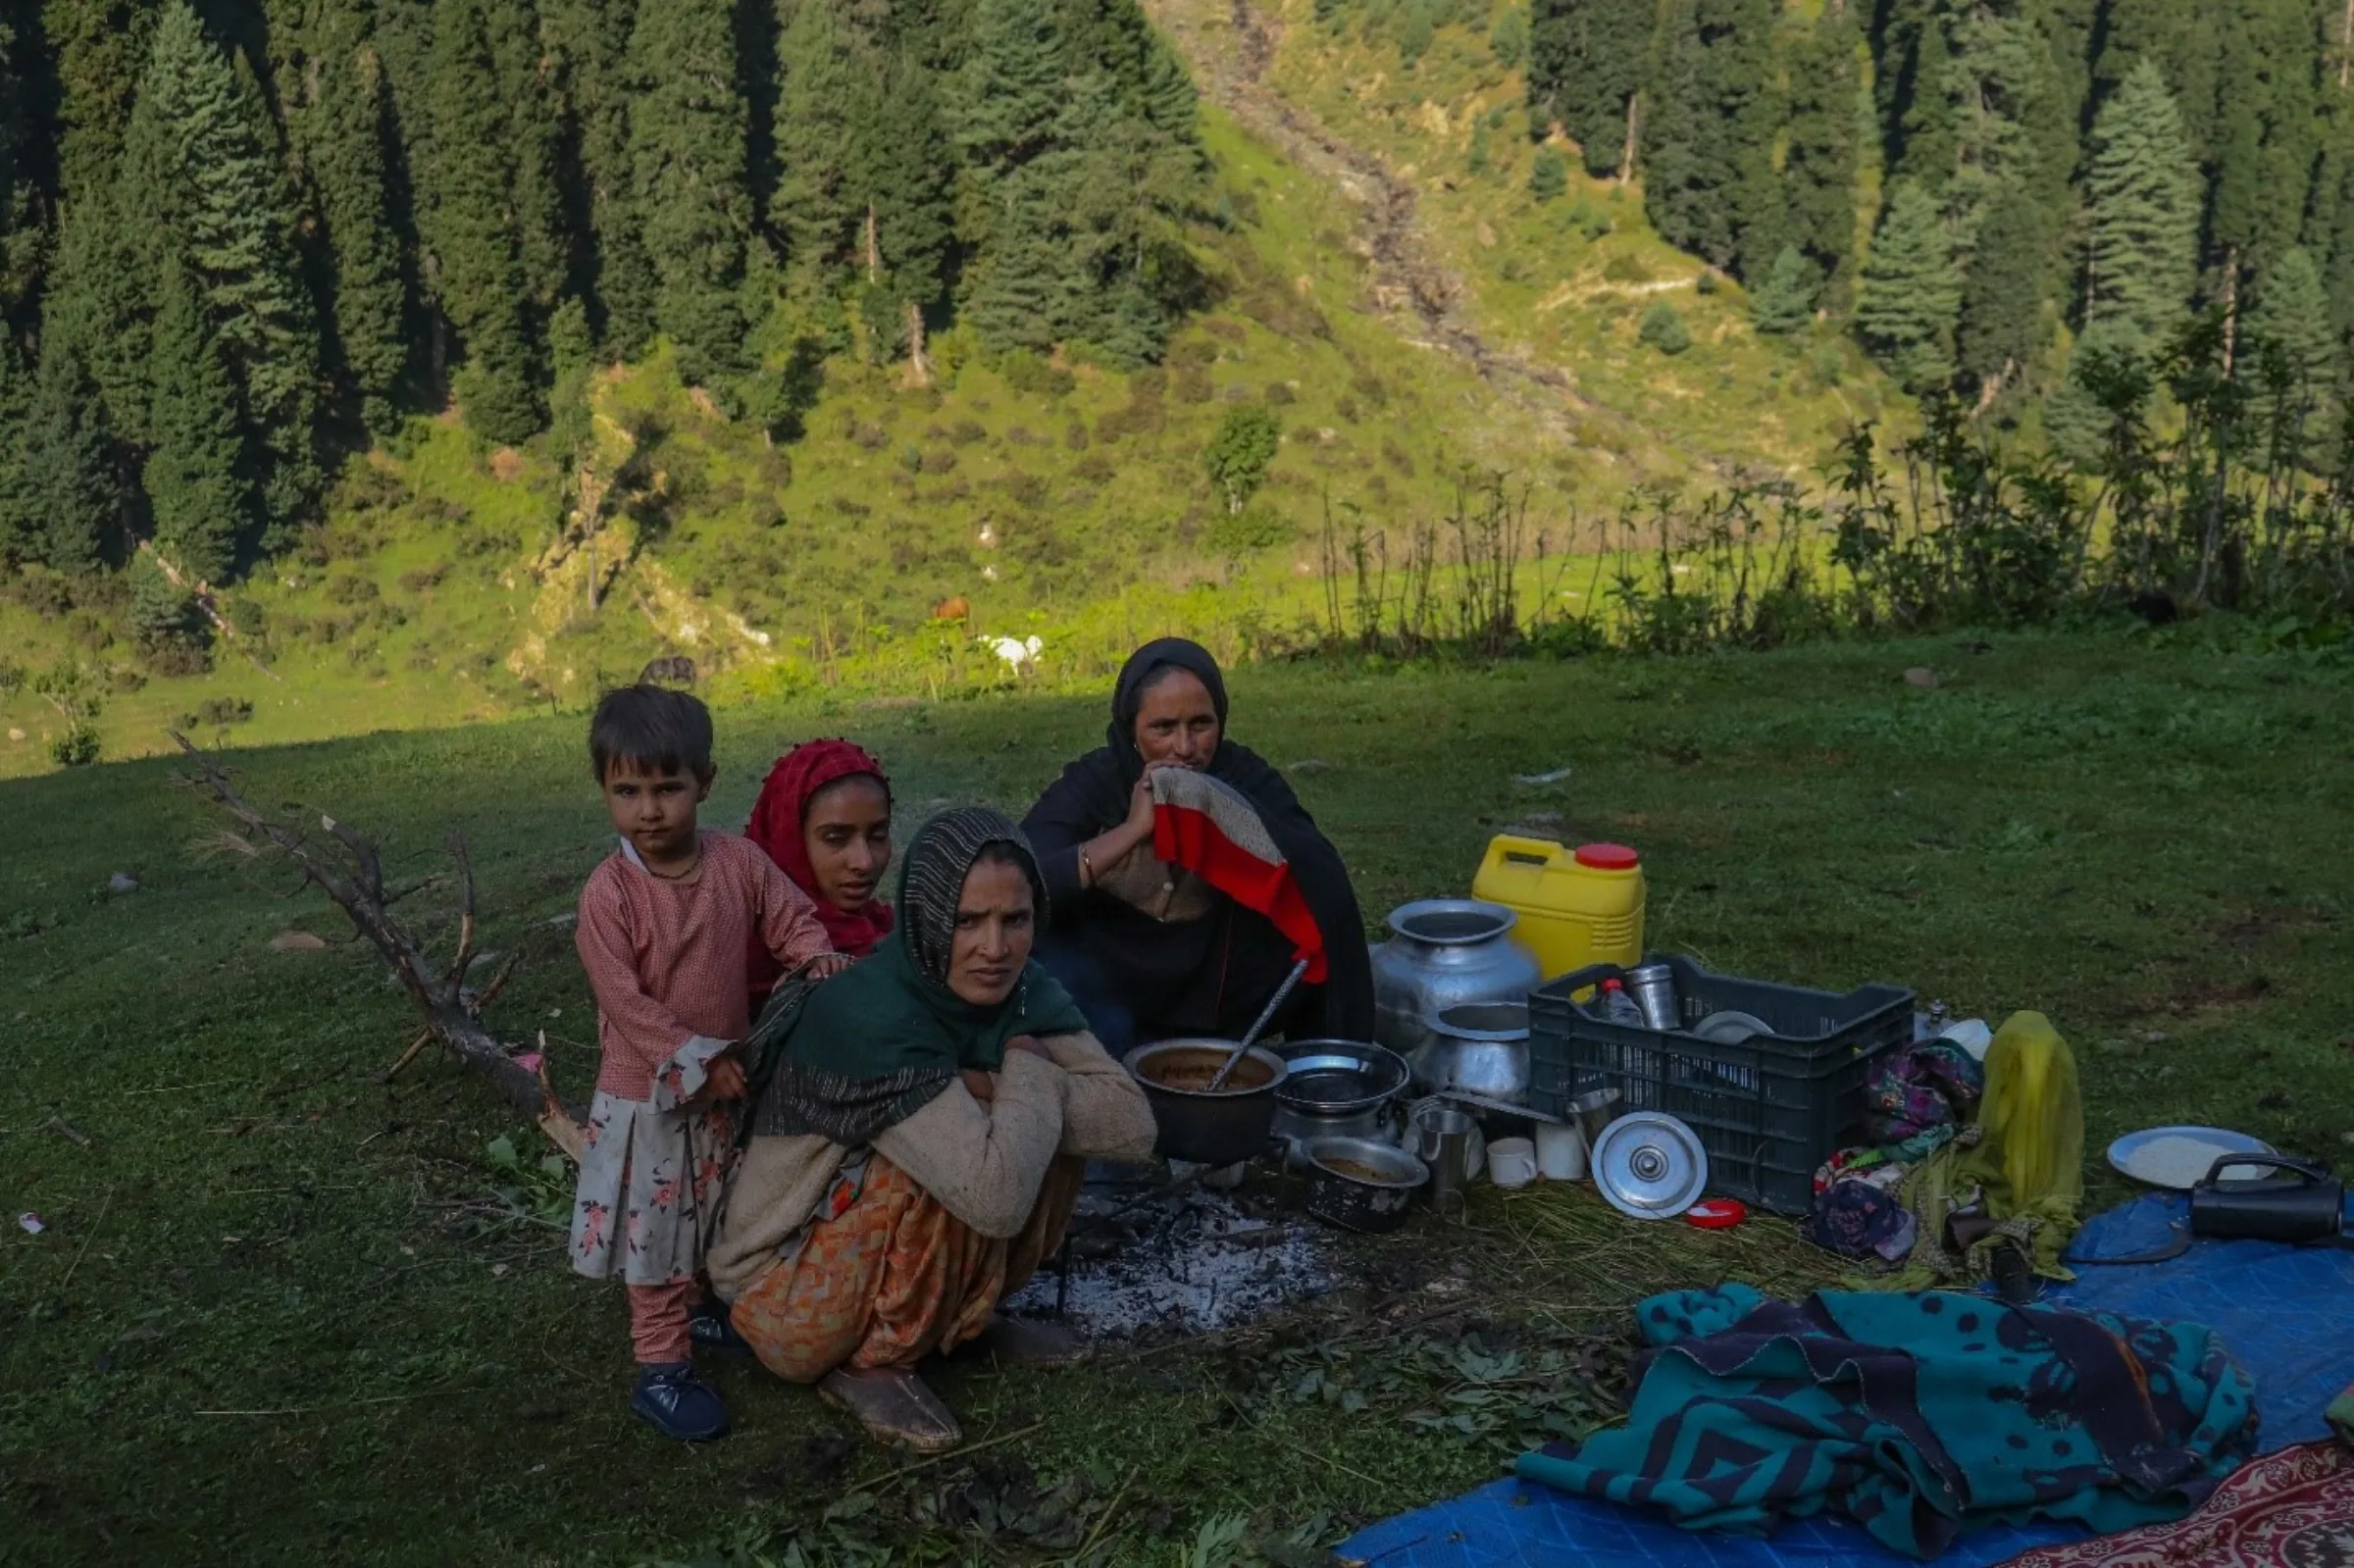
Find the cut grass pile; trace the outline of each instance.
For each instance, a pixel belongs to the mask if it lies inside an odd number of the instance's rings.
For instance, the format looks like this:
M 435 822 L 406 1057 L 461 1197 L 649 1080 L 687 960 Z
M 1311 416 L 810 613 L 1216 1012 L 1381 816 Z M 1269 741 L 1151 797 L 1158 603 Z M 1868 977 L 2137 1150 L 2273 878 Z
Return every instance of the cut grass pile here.
M 0 1559 L 13 1563 L 622 1563 L 796 1546 L 809 1561 L 1067 1556 L 1089 1542 L 1122 1563 L 1228 1562 L 1251 1532 L 1319 1536 L 1479 1483 L 1525 1438 L 1606 1416 L 1614 1364 L 1594 1342 L 1637 1293 L 1729 1271 L 1801 1286 L 1772 1230 L 1668 1243 L 1579 1207 L 1604 1240 L 1567 1240 L 1514 1204 L 1484 1195 L 1464 1230 L 1422 1221 L 1366 1256 L 1358 1296 L 1259 1334 L 1122 1355 L 1055 1376 L 959 1364 L 939 1381 L 984 1452 L 915 1472 L 858 1443 L 812 1398 L 741 1364 L 719 1371 L 739 1431 L 706 1449 L 667 1446 L 632 1419 L 622 1294 L 567 1274 L 529 1131 L 437 1059 L 379 1083 L 415 1029 L 409 1005 L 320 896 L 203 846 L 217 825 L 155 760 L 0 784 L 18 831 L 0 866 L 0 945 L 13 1077 L 0 1146 Z M 2354 974 L 2342 945 L 2354 885 L 2354 712 L 2345 672 L 2297 659 L 2101 636 L 2016 637 L 1974 654 L 1947 642 L 1352 677 L 1310 667 L 1237 672 L 1234 732 L 1284 767 L 1351 862 L 1367 913 L 1463 885 L 1489 834 L 1515 822 L 1644 849 L 1654 941 L 1736 973 L 1829 986 L 1897 980 L 1969 1013 L 2048 1010 L 2082 1059 L 2092 1148 L 2136 1126 L 2212 1121 L 2327 1157 L 2354 1128 Z M 532 955 L 491 1017 L 510 1038 L 544 1032 L 560 1082 L 589 1083 L 593 1023 L 562 918 L 607 844 L 575 716 L 256 750 L 237 758 L 251 798 L 329 810 L 381 837 L 395 878 L 432 874 L 449 834 L 467 835 L 483 885 L 484 945 Z M 983 800 L 1017 810 L 1101 730 L 1100 696 L 859 709 L 739 707 L 721 712 L 723 771 L 708 820 L 733 828 L 780 743 L 846 731 L 892 765 L 907 829 L 938 802 Z M 431 885 L 403 907 L 427 931 L 450 901 Z M 288 928 L 328 937 L 325 950 L 272 950 Z M 518 1172 L 489 1151 L 502 1136 L 525 1153 Z M 2124 1189 L 2096 1169 L 2096 1202 Z

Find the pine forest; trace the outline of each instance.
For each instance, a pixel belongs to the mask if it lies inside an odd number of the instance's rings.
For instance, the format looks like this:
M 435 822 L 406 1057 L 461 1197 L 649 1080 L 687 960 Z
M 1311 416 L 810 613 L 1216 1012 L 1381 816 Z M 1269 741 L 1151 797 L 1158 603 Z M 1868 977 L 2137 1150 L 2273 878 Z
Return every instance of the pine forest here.
M 381 548 L 387 534 L 334 519 L 462 517 L 402 464 L 435 431 L 463 431 L 474 470 L 531 489 L 538 519 L 435 549 L 483 551 L 467 582 L 557 599 L 545 529 L 570 527 L 578 580 L 511 670 L 553 684 L 565 605 L 630 591 L 669 645 L 702 601 L 817 653 L 1007 579 L 1104 596 L 1151 549 L 1233 563 L 1267 554 L 1271 580 L 1339 571 L 1334 520 L 1431 507 L 1450 476 L 1533 469 L 1568 500 L 1769 472 L 1827 495 L 1841 454 L 1930 430 L 2027 456 L 2058 483 L 2124 505 L 2119 452 L 2225 424 L 2293 437 L 2267 494 L 2340 493 L 2354 350 L 2354 0 L 0 0 L 0 582 L 51 580 L 41 610 L 91 603 L 156 661 L 235 630 L 194 583 L 254 584 L 303 600 L 318 644 L 398 619 L 372 584 L 300 574 Z M 745 459 L 698 480 L 676 414 L 619 413 L 606 393 L 648 363 Z M 677 582 L 621 583 L 614 563 L 649 542 L 677 550 Z M 988 367 L 998 402 L 940 403 L 961 365 Z M 822 435 L 838 490 L 784 493 Z M 1336 191 L 1395 233 L 1306 213 Z M 604 539 L 623 495 L 640 516 L 628 540 Z M 808 540 L 856 540 L 859 561 L 809 554 Z M 421 598 L 446 569 L 418 565 L 402 581 Z M 1411 239 L 1458 276 L 1405 266 Z M 1383 347 L 1338 318 L 1385 319 Z M 695 505 L 731 519 L 696 542 Z M 873 400 L 814 409 L 855 381 Z M 1496 408 L 1520 422 L 1462 435 Z

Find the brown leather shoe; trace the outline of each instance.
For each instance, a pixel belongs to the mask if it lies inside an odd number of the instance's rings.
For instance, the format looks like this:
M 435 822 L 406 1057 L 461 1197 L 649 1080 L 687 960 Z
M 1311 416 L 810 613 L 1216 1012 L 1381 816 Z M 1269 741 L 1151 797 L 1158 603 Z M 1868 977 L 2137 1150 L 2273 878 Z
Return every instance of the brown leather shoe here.
M 997 1316 L 973 1342 L 973 1350 L 1021 1366 L 1041 1369 L 1067 1366 L 1084 1360 L 1092 1353 L 1092 1345 L 1078 1333 L 1054 1324 Z
M 852 1415 L 873 1440 L 909 1448 L 921 1453 L 940 1453 L 955 1448 L 962 1441 L 961 1427 L 944 1402 L 911 1371 L 888 1368 L 868 1370 L 837 1369 L 816 1386 L 825 1401 Z

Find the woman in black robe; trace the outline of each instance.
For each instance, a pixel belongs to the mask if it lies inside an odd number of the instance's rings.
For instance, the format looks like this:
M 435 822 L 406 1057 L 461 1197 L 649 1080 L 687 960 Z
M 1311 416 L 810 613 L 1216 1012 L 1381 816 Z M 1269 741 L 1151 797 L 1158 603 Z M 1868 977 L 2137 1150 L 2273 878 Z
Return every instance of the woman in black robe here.
M 1256 1017 L 1295 964 L 1296 948 L 1271 920 L 1153 856 L 1151 771 L 1172 766 L 1205 773 L 1246 796 L 1285 858 L 1323 939 L 1328 970 L 1324 984 L 1299 986 L 1269 1031 L 1293 1037 L 1370 1039 L 1374 1020 L 1371 974 L 1361 916 L 1343 861 L 1274 767 L 1225 734 L 1229 704 L 1218 665 L 1208 651 L 1188 639 L 1166 638 L 1145 645 L 1125 663 L 1115 689 L 1106 744 L 1070 763 L 1021 824 L 1038 853 L 1055 919 L 1039 958 L 1075 996 L 1101 1041 L 1116 1054 L 1138 1042 L 1191 1036 L 1235 1038 Z

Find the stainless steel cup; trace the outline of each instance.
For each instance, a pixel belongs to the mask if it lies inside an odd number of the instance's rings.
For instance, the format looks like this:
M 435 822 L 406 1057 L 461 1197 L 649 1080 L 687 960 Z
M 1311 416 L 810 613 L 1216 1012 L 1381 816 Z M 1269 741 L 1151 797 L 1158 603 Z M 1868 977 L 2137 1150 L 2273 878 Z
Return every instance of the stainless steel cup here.
M 1441 1106 L 1428 1106 L 1415 1116 L 1413 1128 L 1415 1153 L 1431 1171 L 1430 1191 L 1434 1207 L 1443 1213 L 1459 1211 L 1469 1180 L 1470 1145 L 1476 1123 L 1466 1112 Z
M 1578 1129 L 1589 1152 L 1597 1147 L 1603 1131 L 1624 1112 L 1623 1096 L 1617 1088 L 1605 1087 L 1578 1095 L 1568 1103 L 1568 1112 Z
M 1662 1032 L 1675 1030 L 1679 1024 L 1677 1001 L 1672 969 L 1664 962 L 1642 965 L 1625 973 L 1625 987 L 1640 1009 L 1649 1028 Z

